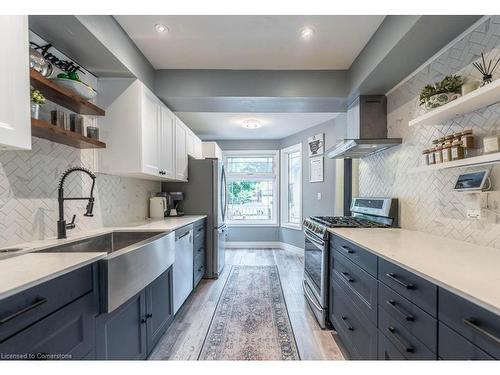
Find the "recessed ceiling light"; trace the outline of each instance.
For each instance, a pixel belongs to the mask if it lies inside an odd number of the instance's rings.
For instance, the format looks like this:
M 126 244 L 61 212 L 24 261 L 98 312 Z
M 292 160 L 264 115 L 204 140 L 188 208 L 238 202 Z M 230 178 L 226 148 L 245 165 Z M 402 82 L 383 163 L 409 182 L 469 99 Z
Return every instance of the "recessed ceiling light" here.
M 247 119 L 242 122 L 242 127 L 246 128 L 247 129 L 256 129 L 262 127 L 262 125 L 260 121 L 255 119 Z
M 305 28 L 301 29 L 300 34 L 303 39 L 308 40 L 313 36 L 314 32 L 314 31 L 312 28 L 308 27 L 303 27 Z
M 168 33 L 169 30 L 167 26 L 162 24 L 156 24 L 155 26 L 155 30 L 159 33 Z

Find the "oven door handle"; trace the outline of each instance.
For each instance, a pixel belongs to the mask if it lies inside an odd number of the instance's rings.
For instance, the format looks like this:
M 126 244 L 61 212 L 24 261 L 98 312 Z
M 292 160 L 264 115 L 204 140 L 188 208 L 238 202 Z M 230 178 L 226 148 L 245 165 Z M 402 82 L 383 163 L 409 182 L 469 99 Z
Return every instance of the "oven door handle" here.
M 306 238 L 315 244 L 323 248 L 324 244 L 324 242 L 316 239 L 311 233 L 309 229 L 305 228 L 304 231 Z
M 322 307 L 317 304 L 314 300 L 314 299 L 309 293 L 307 290 L 306 282 L 307 281 L 303 280 L 303 289 L 305 294 L 309 301 L 313 304 L 316 309 L 321 311 L 322 309 Z

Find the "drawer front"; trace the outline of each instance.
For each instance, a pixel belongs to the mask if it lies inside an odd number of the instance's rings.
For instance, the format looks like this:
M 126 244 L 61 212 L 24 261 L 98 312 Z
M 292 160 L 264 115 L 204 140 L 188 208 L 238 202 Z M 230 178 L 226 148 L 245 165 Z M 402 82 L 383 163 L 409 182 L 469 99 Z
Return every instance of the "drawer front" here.
M 54 279 L 2 300 L 0 304 L 0 344 L 11 336 L 32 324 L 82 296 L 90 292 L 94 289 L 93 271 L 97 264 L 83 267 Z
M 334 282 L 333 285 L 333 311 L 330 315 L 333 321 L 334 326 L 342 342 L 352 359 L 372 360 L 377 359 L 377 327 L 361 314 L 345 293 L 340 285 Z
M 342 286 L 345 290 L 344 292 L 349 296 L 358 309 L 362 312 L 375 324 L 377 323 L 377 280 L 370 275 L 365 271 L 336 251 L 334 257 L 334 270 L 332 274 L 332 278 L 337 284 Z
M 197 285 L 201 280 L 204 276 L 205 271 L 205 267 L 204 262 L 203 263 L 196 266 L 195 266 L 193 274 L 193 282 L 195 288 Z
M 394 319 L 383 309 L 379 309 L 379 320 L 378 327 L 381 333 L 384 334 L 401 353 L 405 358 L 415 360 L 431 360 L 436 359 L 436 354 L 434 353 L 409 332 L 400 324 L 398 320 Z
M 493 360 L 494 358 L 476 346 L 444 324 L 440 322 L 439 325 L 439 357 L 445 360 Z
M 437 286 L 410 272 L 385 260 L 380 258 L 379 261 L 379 274 L 378 279 L 391 288 L 434 317 L 437 317 Z
M 471 342 L 495 358 L 500 359 L 500 316 L 486 310 L 450 292 L 440 288 L 439 291 L 439 320 L 466 338 Z
M 405 298 L 383 284 L 379 281 L 378 299 L 380 308 L 383 308 L 390 317 L 398 321 L 408 332 L 419 340 L 433 352 L 437 352 L 437 321 L 431 316 Z
M 194 244 L 193 248 L 194 250 L 193 252 L 195 257 L 205 254 L 205 243 L 203 242 L 200 244 Z
M 205 223 L 206 219 L 202 219 L 200 220 L 199 220 L 193 223 L 193 228 L 194 226 L 195 231 L 199 228 L 203 228 L 205 227 Z
M 379 330 L 378 335 L 378 360 L 406 360 L 405 356 L 403 356 L 396 346 L 392 344 L 390 340 L 388 340 Z
M 51 359 L 51 355 L 61 356 L 53 359 L 93 359 L 93 351 L 95 340 L 95 317 L 98 312 L 96 301 L 92 294 L 88 294 L 38 322 L 4 342 L 0 346 L 0 352 L 6 354 L 28 354 L 35 355 L 35 359 Z
M 203 227 L 199 228 L 194 230 L 194 237 L 193 242 L 195 247 L 196 246 L 202 244 L 204 244 L 205 240 L 205 231 Z
M 345 256 L 353 262 L 358 265 L 366 271 L 372 276 L 377 277 L 377 256 L 346 240 L 334 235 L 331 244 L 331 248 L 339 252 Z

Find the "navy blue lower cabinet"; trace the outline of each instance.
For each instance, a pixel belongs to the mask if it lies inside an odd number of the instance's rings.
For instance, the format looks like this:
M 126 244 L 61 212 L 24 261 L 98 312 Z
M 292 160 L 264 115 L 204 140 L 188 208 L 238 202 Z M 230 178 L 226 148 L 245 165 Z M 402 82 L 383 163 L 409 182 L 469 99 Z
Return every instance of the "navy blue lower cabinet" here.
M 94 322 L 98 309 L 95 296 L 89 293 L 29 327 L 0 344 L 0 358 L 5 359 L 94 359 L 95 326 Z
M 173 300 L 172 267 L 171 267 L 155 280 L 146 288 L 146 292 L 147 342 L 148 354 L 149 354 L 167 329 L 174 317 L 173 308 Z
M 500 316 L 493 313 L 444 289 L 439 289 L 439 320 L 459 334 L 464 337 L 471 343 L 490 355 L 495 358 L 500 360 Z
M 172 266 L 135 296 L 111 313 L 99 315 L 96 320 L 96 355 L 98 359 L 123 360 L 132 360 L 145 359 L 152 351 L 173 320 L 173 299 Z
M 444 360 L 493 360 L 494 358 L 453 330 L 440 321 L 439 326 L 439 342 L 438 346 L 439 350 L 439 357 Z
M 378 360 L 406 360 L 405 356 L 400 352 L 396 346 L 392 344 L 390 340 L 388 340 L 379 330 L 378 335 Z
M 124 304 L 109 314 L 102 314 L 97 317 L 96 322 L 96 359 L 124 360 L 145 359 L 147 355 L 146 332 L 146 296 L 145 289 Z
M 347 351 L 351 359 L 368 360 L 372 360 L 377 359 L 377 327 L 362 313 L 358 309 L 339 284 L 332 282 L 334 300 L 332 306 L 331 319 L 333 324 L 344 347 Z

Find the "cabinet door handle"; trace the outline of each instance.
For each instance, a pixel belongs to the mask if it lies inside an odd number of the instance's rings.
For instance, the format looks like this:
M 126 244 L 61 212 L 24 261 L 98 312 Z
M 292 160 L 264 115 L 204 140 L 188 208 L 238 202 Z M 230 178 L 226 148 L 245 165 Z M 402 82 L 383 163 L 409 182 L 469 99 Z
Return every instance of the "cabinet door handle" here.
M 405 282 L 399 279 L 395 273 L 387 273 L 386 276 L 398 284 L 406 288 L 407 289 L 415 289 L 415 288 L 414 284 Z
M 191 233 L 189 231 L 185 233 L 178 237 L 176 240 L 177 241 L 185 237 Z
M 405 342 L 405 340 L 403 340 L 397 332 L 397 330 L 393 327 L 391 326 L 387 328 L 388 332 L 393 336 L 398 344 L 402 347 L 403 347 L 406 352 L 413 353 L 415 350 L 413 346 L 409 343 Z
M 389 305 L 406 320 L 409 321 L 414 321 L 414 317 L 412 314 L 408 313 L 402 309 L 397 307 L 396 304 L 397 304 L 396 301 L 392 300 L 388 300 L 385 302 Z
M 30 305 L 23 308 L 12 314 L 0 319 L 0 325 L 4 324 L 11 320 L 28 312 L 44 304 L 49 301 L 45 298 L 38 298 L 35 302 Z
M 486 337 L 491 340 L 497 344 L 500 344 L 500 338 L 497 337 L 491 333 L 478 326 L 478 322 L 474 319 L 463 319 L 463 323 L 474 330 L 478 333 Z
M 352 283 L 353 282 L 355 281 L 350 275 L 348 272 L 342 271 L 341 274 L 343 278 L 347 281 Z
M 350 324 L 348 318 L 345 316 L 341 316 L 341 318 L 343 321 L 345 325 L 349 331 L 354 331 L 354 327 Z
M 344 245 L 342 245 L 341 248 L 348 254 L 354 254 L 354 250 L 353 250 L 350 248 Z

